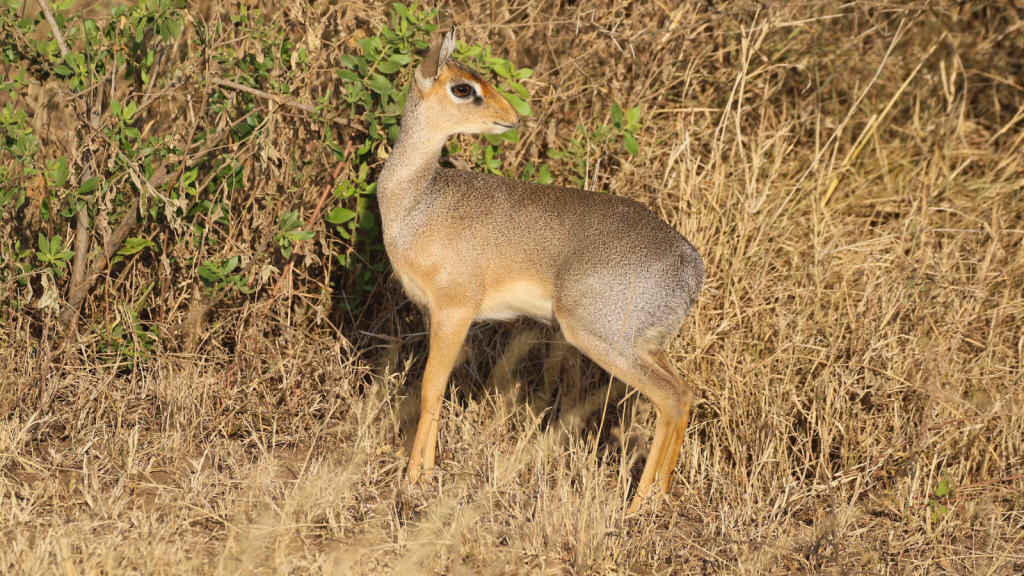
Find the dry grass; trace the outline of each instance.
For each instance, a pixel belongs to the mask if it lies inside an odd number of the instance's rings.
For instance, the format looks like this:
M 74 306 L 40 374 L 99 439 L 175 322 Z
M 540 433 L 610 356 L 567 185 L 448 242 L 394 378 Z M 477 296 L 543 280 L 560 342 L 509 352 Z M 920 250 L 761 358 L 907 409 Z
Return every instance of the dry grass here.
M 622 517 L 629 486 L 641 466 L 654 419 L 649 403 L 608 384 L 608 376 L 536 324 L 482 325 L 473 331 L 450 388 L 441 434 L 440 473 L 428 486 L 410 487 L 401 481 L 426 348 L 420 317 L 390 281 L 357 326 L 346 321 L 338 332 L 309 329 L 317 306 L 308 295 L 282 299 L 268 316 L 254 300 L 222 304 L 191 355 L 166 342 L 146 364 L 119 372 L 99 362 L 88 344 L 59 339 L 56 327 L 25 311 L 0 332 L 0 570 L 10 573 L 376 573 L 737 574 L 785 573 L 1010 575 L 1024 572 L 1024 225 L 1024 11 L 1010 4 L 746 3 L 597 2 L 591 5 L 509 0 L 489 6 L 444 5 L 472 41 L 489 42 L 521 66 L 536 68 L 534 116 L 505 163 L 515 167 L 574 136 L 575 124 L 604 124 L 612 99 L 645 108 L 638 159 L 615 149 L 592 148 L 591 186 L 640 199 L 683 232 L 706 257 L 708 288 L 669 353 L 699 394 L 670 499 L 633 518 Z M 344 7 L 372 27 L 383 22 L 382 8 L 361 4 Z M 958 487 L 943 499 L 935 495 L 943 480 Z

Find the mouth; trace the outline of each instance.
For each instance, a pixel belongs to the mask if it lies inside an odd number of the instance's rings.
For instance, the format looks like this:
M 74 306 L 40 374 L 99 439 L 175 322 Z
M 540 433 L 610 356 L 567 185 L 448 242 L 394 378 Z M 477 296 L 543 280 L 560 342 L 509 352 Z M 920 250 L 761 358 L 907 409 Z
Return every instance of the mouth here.
M 519 124 L 519 121 L 514 124 L 499 122 L 494 122 L 495 125 L 505 129 L 508 130 L 516 128 Z

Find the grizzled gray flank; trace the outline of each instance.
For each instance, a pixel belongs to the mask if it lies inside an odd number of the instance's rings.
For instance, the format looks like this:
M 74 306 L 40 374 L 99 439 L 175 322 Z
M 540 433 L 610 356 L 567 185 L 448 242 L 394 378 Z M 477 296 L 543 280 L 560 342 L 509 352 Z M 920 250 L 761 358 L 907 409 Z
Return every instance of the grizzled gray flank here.
M 377 183 L 386 251 L 406 291 L 430 316 L 430 353 L 424 377 L 421 414 L 408 474 L 412 482 L 434 467 L 438 418 L 448 377 L 470 324 L 475 320 L 511 319 L 524 314 L 559 326 L 567 340 L 613 374 L 650 397 L 659 413 L 654 443 L 630 510 L 635 510 L 656 485 L 667 491 L 687 422 L 693 391 L 679 376 L 662 347 L 678 331 L 703 285 L 705 273 L 699 253 L 684 237 L 642 205 L 628 198 L 577 189 L 534 184 L 487 174 L 437 168 L 445 140 L 456 133 L 501 133 L 520 124 L 518 114 L 483 78 L 450 58 L 454 45 L 454 29 L 420 64 L 403 113 L 402 131 Z M 474 85 L 475 98 L 456 98 L 447 88 L 462 83 Z

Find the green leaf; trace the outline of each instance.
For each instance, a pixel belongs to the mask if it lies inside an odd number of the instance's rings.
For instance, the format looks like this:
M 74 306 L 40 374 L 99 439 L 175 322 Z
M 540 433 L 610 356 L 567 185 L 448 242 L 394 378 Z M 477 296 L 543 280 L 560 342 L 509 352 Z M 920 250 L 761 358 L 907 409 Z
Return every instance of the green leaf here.
M 366 210 L 361 213 L 360 218 L 359 226 L 365 230 L 372 230 L 375 226 L 375 218 L 373 212 Z
M 38 241 L 38 247 L 40 252 L 47 253 L 49 252 L 49 242 L 45 235 L 39 232 Z
M 509 79 L 511 78 L 511 72 L 510 67 L 508 63 L 503 61 L 498 60 L 493 62 L 492 67 L 495 73 L 504 78 Z
M 357 43 L 363 51 L 365 56 L 367 56 L 372 61 L 378 58 L 379 53 L 373 41 L 376 38 L 364 38 L 357 41 Z
M 115 99 L 110 100 L 110 112 L 116 117 L 121 117 L 122 105 Z
M 346 179 L 341 182 L 338 186 L 336 186 L 332 194 L 338 199 L 342 199 L 350 197 L 355 191 L 350 182 Z
M 212 283 L 216 282 L 220 279 L 221 275 L 210 268 L 206 266 L 200 266 L 197 270 L 198 274 L 203 278 Z
M 385 74 L 389 74 L 394 73 L 401 69 L 402 66 L 399 64 L 390 60 L 380 62 L 377 69 Z
M 326 219 L 333 224 L 339 225 L 349 221 L 356 216 L 356 212 L 343 207 L 337 207 L 327 214 Z
M 62 240 L 59 235 L 55 235 L 50 242 L 49 254 L 54 255 L 58 254 L 62 247 Z
M 628 153 L 633 156 L 637 156 L 639 152 L 639 145 L 637 141 L 631 133 L 625 132 L 623 134 L 625 147 Z
M 529 104 L 524 100 L 518 96 L 510 94 L 504 93 L 502 95 L 522 117 L 530 116 L 531 112 Z
M 537 179 L 536 181 L 541 184 L 550 184 L 553 180 L 550 170 L 549 165 L 546 163 L 541 165 L 540 169 L 538 170 Z
M 529 99 L 529 93 L 527 89 L 518 82 L 511 81 L 507 84 L 524 99 Z
M 528 68 L 521 68 L 523 69 L 515 70 L 514 77 L 518 79 L 525 79 L 530 78 L 533 74 L 535 70 Z
M 514 144 L 519 142 L 519 135 L 515 129 L 511 129 L 499 135 L 501 138 L 509 142 Z
M 613 124 L 617 127 L 621 127 L 621 123 L 623 116 L 623 112 L 621 108 L 617 102 L 614 102 L 611 111 L 611 119 Z
M 389 80 L 380 74 L 374 73 L 369 78 L 366 83 L 371 90 L 380 94 L 391 94 L 394 90 Z
M 361 79 L 356 73 L 349 70 L 336 70 L 335 72 L 338 77 L 346 81 L 351 82 L 360 82 Z
M 54 71 L 60 76 L 69 76 L 73 74 L 72 70 L 63 64 L 55 66 Z
M 56 162 L 48 162 L 49 176 L 53 186 L 58 187 L 63 187 L 67 182 L 69 174 L 67 159 L 62 157 Z
M 154 243 L 146 238 L 137 237 L 125 240 L 124 247 L 116 253 L 120 255 L 129 255 L 134 254 L 154 245 Z
M 640 119 L 641 115 L 641 106 L 637 106 L 626 111 L 626 116 L 627 126 L 631 127 L 637 125 Z
M 360 61 L 364 59 L 348 54 L 342 54 L 340 57 L 342 64 L 349 68 L 359 68 Z
M 79 189 L 78 194 L 82 195 L 87 194 L 93 191 L 98 187 L 99 181 L 99 177 L 91 177 L 82 184 Z
M 176 19 L 169 19 L 167 22 L 167 29 L 169 33 L 171 39 L 176 39 L 180 37 L 182 32 L 182 25 L 180 21 Z

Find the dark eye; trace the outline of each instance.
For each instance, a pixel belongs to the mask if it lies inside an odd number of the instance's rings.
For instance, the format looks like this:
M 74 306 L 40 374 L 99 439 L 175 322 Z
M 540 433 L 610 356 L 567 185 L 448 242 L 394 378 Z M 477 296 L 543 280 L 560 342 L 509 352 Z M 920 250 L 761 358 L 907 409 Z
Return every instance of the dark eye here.
M 459 84 L 452 87 L 451 90 L 454 95 L 461 98 L 466 98 L 471 96 L 475 94 L 474 88 L 468 84 Z

